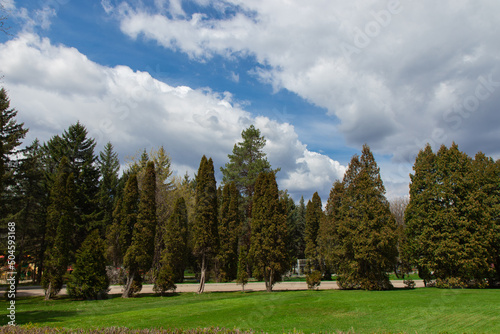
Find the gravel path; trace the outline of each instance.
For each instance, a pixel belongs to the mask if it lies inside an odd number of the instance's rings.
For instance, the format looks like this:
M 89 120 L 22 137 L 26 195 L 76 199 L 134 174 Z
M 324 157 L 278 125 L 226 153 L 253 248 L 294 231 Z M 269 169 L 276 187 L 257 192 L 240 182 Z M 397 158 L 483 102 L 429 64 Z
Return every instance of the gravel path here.
M 234 283 L 207 283 L 205 286 L 205 292 L 224 292 L 241 291 L 241 285 Z M 273 289 L 274 291 L 301 290 L 307 290 L 307 284 L 304 282 L 281 282 L 274 285 Z M 23 287 L 17 291 L 17 297 L 38 296 L 44 296 L 44 290 L 38 286 L 34 286 L 32 287 Z M 199 286 L 198 284 L 186 283 L 184 284 L 177 284 L 177 288 L 176 292 L 196 292 Z M 262 282 L 252 282 L 245 285 L 245 291 L 265 291 L 265 284 Z M 332 281 L 323 281 L 319 287 L 319 290 L 323 290 L 338 289 L 336 282 Z M 121 294 L 122 290 L 122 286 L 111 286 L 109 294 Z M 141 293 L 153 293 L 153 285 L 144 285 Z M 393 286 L 397 288 L 405 287 L 403 281 L 396 280 L 398 281 L 392 281 Z M 416 287 L 424 287 L 423 280 L 415 280 Z M 58 295 L 63 295 L 67 293 L 64 287 Z M 4 287 L 0 292 L 6 291 Z

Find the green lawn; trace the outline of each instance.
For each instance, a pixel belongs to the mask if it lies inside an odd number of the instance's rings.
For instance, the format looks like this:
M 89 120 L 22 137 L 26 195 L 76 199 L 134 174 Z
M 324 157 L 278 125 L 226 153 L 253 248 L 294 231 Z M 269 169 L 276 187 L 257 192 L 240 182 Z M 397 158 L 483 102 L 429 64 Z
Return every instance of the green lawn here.
M 433 287 L 411 290 L 397 290 L 380 292 L 331 290 L 327 291 L 307 291 L 235 293 L 208 293 L 201 295 L 187 293 L 164 297 L 148 295 L 124 300 L 117 295 L 107 300 L 91 301 L 75 301 L 65 298 L 45 302 L 42 297 L 18 299 L 17 304 L 17 324 L 31 323 L 42 326 L 73 328 L 90 328 L 115 326 L 134 328 L 177 328 L 216 327 L 235 328 L 278 333 L 298 331 L 311 332 L 353 331 L 357 333 L 389 332 L 428 333 L 450 332 L 500 333 L 500 290 L 440 290 Z M 1 301 L 0 308 L 6 309 L 6 301 Z

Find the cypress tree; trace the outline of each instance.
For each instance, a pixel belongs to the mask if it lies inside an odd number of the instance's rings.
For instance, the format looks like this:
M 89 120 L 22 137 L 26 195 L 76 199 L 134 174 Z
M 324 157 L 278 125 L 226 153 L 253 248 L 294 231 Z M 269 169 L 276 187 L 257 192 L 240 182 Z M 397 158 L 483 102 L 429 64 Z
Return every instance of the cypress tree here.
M 200 285 L 198 291 L 199 294 L 203 293 L 205 284 L 207 271 L 209 263 L 216 254 L 218 242 L 217 237 L 218 212 L 217 189 L 212 158 L 208 160 L 204 155 L 201 160 L 196 180 L 196 192 L 195 219 L 193 229 L 193 238 L 194 240 L 193 251 L 199 262 L 201 274 L 200 275 Z
M 307 266 L 309 271 L 319 270 L 318 254 L 317 249 L 317 241 L 319 226 L 323 216 L 322 205 L 321 199 L 316 191 L 313 195 L 312 200 L 308 201 L 306 208 L 306 220 L 304 240 L 305 240 L 305 255 L 308 260 Z
M 219 280 L 224 282 L 236 279 L 238 262 L 238 239 L 240 228 L 239 220 L 238 203 L 239 194 L 234 182 L 225 185 L 222 190 L 221 209 L 218 229 L 219 245 L 218 261 L 220 266 Z
M 143 187 L 140 193 L 139 210 L 138 208 L 137 222 L 134 227 L 132 235 L 132 242 L 125 255 L 124 260 L 124 267 L 128 270 L 127 281 L 122 297 L 126 298 L 132 295 L 131 287 L 134 282 L 138 285 L 139 291 L 143 288 L 140 284 L 141 275 L 151 269 L 153 259 L 156 224 L 156 205 L 155 196 L 156 182 L 154 161 L 147 162 L 143 184 Z
M 118 155 L 114 150 L 112 145 L 109 141 L 104 148 L 104 151 L 100 153 L 100 157 L 98 163 L 101 177 L 99 187 L 99 204 L 101 215 L 98 228 L 101 230 L 101 236 L 105 234 L 106 230 L 113 222 L 113 215 L 117 194 L 119 179 L 118 174 L 120 166 L 119 162 Z
M 286 247 L 287 232 L 286 227 L 286 217 L 283 206 L 279 198 L 279 193 L 274 172 L 261 173 L 257 179 L 255 189 L 252 212 L 252 221 L 251 223 L 252 233 L 249 252 L 249 257 L 252 262 L 255 276 L 263 277 L 265 282 L 267 291 L 271 292 L 272 288 L 276 281 L 281 279 L 281 275 L 285 273 L 288 268 L 289 263 L 288 258 L 288 251 Z
M 70 297 L 77 299 L 92 299 L 105 298 L 109 290 L 109 280 L 106 273 L 106 263 L 104 253 L 104 243 L 98 230 L 95 230 L 89 234 L 76 254 L 76 262 L 72 273 L 67 285 L 67 290 Z
M 392 288 L 387 273 L 393 269 L 397 259 L 397 239 L 395 219 L 390 211 L 389 204 L 385 197 L 385 189 L 382 182 L 379 169 L 368 146 L 364 144 L 361 159 L 354 155 L 344 177 L 344 196 L 340 211 L 340 217 L 337 227 L 338 241 L 339 239 L 338 283 L 340 287 L 349 289 L 356 288 L 371 290 L 378 290 Z
M 183 197 L 179 197 L 176 202 L 173 213 L 169 219 L 163 234 L 165 248 L 162 252 L 161 264 L 158 276 L 155 282 L 155 291 L 162 294 L 166 291 L 177 288 L 174 283 L 178 282 L 182 283 L 184 276 L 184 272 L 188 256 L 187 239 L 187 227 L 188 221 L 186 204 Z
M 63 278 L 70 263 L 72 256 L 72 245 L 70 236 L 75 227 L 75 222 L 73 217 L 75 216 L 74 207 L 75 192 L 73 175 L 70 171 L 69 163 L 67 158 L 63 157 L 59 165 L 55 180 L 51 190 L 50 199 L 50 206 L 48 207 L 47 228 L 45 239 L 47 243 L 47 249 L 45 255 L 45 270 L 42 283 L 45 290 L 45 299 L 47 300 L 58 294 L 63 284 Z

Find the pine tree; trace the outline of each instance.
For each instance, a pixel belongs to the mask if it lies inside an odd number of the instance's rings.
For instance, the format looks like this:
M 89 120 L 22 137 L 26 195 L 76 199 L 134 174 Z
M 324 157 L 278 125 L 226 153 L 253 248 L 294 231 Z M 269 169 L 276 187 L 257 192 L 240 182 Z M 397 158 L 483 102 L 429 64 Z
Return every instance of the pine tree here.
M 119 179 L 118 174 L 120 166 L 118 155 L 114 150 L 112 145 L 109 141 L 104 148 L 104 151 L 100 153 L 98 164 L 101 176 L 99 188 L 99 205 L 101 213 L 99 228 L 103 236 L 106 230 L 113 222 L 113 212 L 115 205 L 117 194 L 117 190 Z
M 155 235 L 157 221 L 156 220 L 156 205 L 155 196 L 156 182 L 154 162 L 151 161 L 147 163 L 143 184 L 143 187 L 140 193 L 139 210 L 138 208 L 137 222 L 134 227 L 133 231 L 131 244 L 126 253 L 124 259 L 124 267 L 128 270 L 127 281 L 122 297 L 126 298 L 133 294 L 131 288 L 134 281 L 139 284 L 141 273 L 145 273 L 151 269 L 153 259 Z M 142 289 L 142 285 L 139 290 Z
M 305 240 L 305 255 L 308 260 L 307 267 L 308 265 L 308 271 L 320 270 L 319 266 L 317 248 L 317 241 L 319 226 L 321 221 L 323 217 L 322 204 L 321 199 L 316 191 L 313 195 L 312 200 L 307 202 L 306 211 L 306 220 L 304 240 Z
M 50 199 L 50 205 L 48 209 L 47 226 L 46 236 L 47 248 L 45 255 L 45 271 L 42 284 L 45 290 L 45 299 L 47 300 L 55 296 L 61 290 L 63 283 L 63 278 L 72 257 L 72 245 L 70 236 L 74 229 L 75 225 L 74 216 L 75 216 L 74 207 L 75 194 L 73 173 L 71 173 L 67 157 L 63 157 L 59 166 L 54 183 L 51 190 Z
M 201 271 L 200 279 L 199 294 L 203 293 L 206 279 L 206 275 L 209 263 L 216 254 L 218 242 L 217 238 L 218 208 L 216 180 L 215 181 L 213 162 L 211 158 L 209 160 L 203 155 L 200 164 L 196 181 L 196 194 L 195 219 L 193 229 L 193 236 L 194 240 L 193 251 L 195 255 L 198 259 Z
M 76 261 L 73 267 L 73 271 L 67 285 L 67 290 L 70 297 L 76 299 L 96 299 L 105 298 L 109 290 L 109 280 L 106 273 L 106 263 L 104 253 L 104 243 L 98 230 L 95 230 L 89 234 L 76 254 Z
M 24 128 L 24 123 L 17 123 L 16 117 L 18 112 L 12 108 L 10 110 L 10 101 L 4 88 L 0 88 L 0 93 L 0 215 L 4 216 L 7 212 L 5 206 L 8 199 L 6 192 L 7 186 L 11 186 L 15 183 L 13 178 L 14 172 L 12 164 L 12 157 L 16 155 L 18 148 L 21 144 L 21 140 L 24 139 L 28 130 Z
M 187 227 L 188 221 L 186 204 L 184 198 L 180 197 L 176 202 L 173 213 L 169 219 L 163 234 L 165 247 L 162 253 L 161 265 L 158 276 L 155 282 L 155 291 L 162 294 L 166 291 L 176 289 L 175 282 L 183 283 L 184 273 L 188 255 L 187 240 L 188 234 Z
M 252 219 L 251 226 L 252 230 L 251 245 L 249 251 L 249 257 L 252 262 L 255 276 L 263 277 L 266 285 L 266 291 L 271 292 L 276 281 L 281 279 L 281 275 L 285 273 L 289 266 L 288 253 L 286 246 L 287 231 L 286 228 L 286 217 L 282 203 L 279 198 L 279 193 L 274 172 L 261 173 L 257 179 L 255 189 L 252 212 Z
M 338 275 L 338 283 L 341 288 L 347 289 L 358 288 L 370 290 L 378 290 L 392 288 L 387 273 L 392 270 L 397 258 L 397 246 L 396 223 L 390 211 L 388 202 L 385 197 L 385 189 L 382 182 L 379 169 L 368 146 L 364 144 L 361 158 L 353 157 L 344 177 L 344 193 L 337 230 L 339 244 Z
M 239 194 L 234 182 L 231 182 L 223 187 L 221 199 L 221 209 L 218 228 L 219 244 L 218 260 L 220 267 L 218 280 L 224 282 L 236 279 L 238 262 L 238 238 L 240 230 L 239 215 L 238 209 L 239 203 Z

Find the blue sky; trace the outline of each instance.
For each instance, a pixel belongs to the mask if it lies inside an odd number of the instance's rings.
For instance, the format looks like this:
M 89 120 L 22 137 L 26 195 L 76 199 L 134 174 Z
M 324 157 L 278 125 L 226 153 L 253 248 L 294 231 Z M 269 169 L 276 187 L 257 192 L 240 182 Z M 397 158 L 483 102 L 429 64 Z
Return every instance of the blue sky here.
M 45 141 L 79 119 L 97 140 L 99 150 L 108 141 L 112 142 L 124 164 L 127 156 L 163 145 L 172 157 L 173 167 L 178 175 L 195 172 L 202 155 L 212 156 L 217 168 L 223 165 L 244 128 L 254 123 L 268 140 L 265 150 L 273 167 L 282 167 L 277 179 L 281 189 L 287 189 L 297 201 L 302 194 L 308 200 L 316 190 L 325 202 L 332 183 L 341 177 L 352 155 L 357 153 L 366 142 L 376 155 L 389 198 L 407 195 L 410 171 L 415 155 L 429 141 L 435 150 L 454 141 L 471 156 L 480 151 L 499 159 L 500 83 L 499 4 L 494 1 L 383 1 L 312 1 L 256 0 L 252 1 L 112 0 L 90 1 L 60 0 L 40 1 L 0 0 L 11 29 L 0 37 L 0 68 L 3 83 L 20 118 L 31 129 L 26 142 L 38 138 Z

